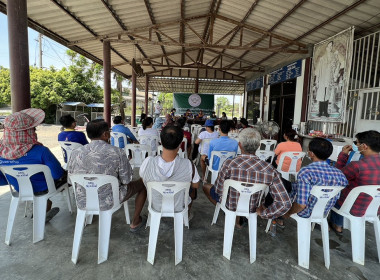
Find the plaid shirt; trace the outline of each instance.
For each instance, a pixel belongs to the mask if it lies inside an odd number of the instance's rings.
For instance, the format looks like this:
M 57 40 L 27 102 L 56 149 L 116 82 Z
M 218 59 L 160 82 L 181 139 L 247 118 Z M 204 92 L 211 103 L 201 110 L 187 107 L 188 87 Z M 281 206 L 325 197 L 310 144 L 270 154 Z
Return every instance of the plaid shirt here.
M 352 189 L 358 186 L 369 185 L 380 185 L 380 154 L 375 155 L 367 156 L 362 159 L 358 161 L 351 162 L 346 165 L 348 159 L 348 155 L 342 152 L 338 156 L 336 167 L 340 169 L 348 179 L 349 183 L 348 187 L 342 190 L 340 199 L 336 203 L 341 206 Z M 360 217 L 364 215 L 366 211 L 368 206 L 372 200 L 372 197 L 366 194 L 360 194 L 351 209 L 350 213 L 355 216 Z
M 310 217 L 312 212 L 313 208 L 317 201 L 316 197 L 310 194 L 313 186 L 345 186 L 349 183 L 346 178 L 342 172 L 338 169 L 327 164 L 324 160 L 323 162 L 314 162 L 305 167 L 301 169 L 297 176 L 297 182 L 293 186 L 292 191 L 290 196 L 296 198 L 295 202 L 302 205 L 306 205 L 306 208 L 299 212 L 298 216 L 306 218 Z M 327 215 L 339 197 L 339 192 L 336 196 L 329 200 L 326 206 L 324 214 Z
M 222 197 L 224 181 L 227 179 L 250 183 L 261 183 L 269 185 L 269 191 L 273 198 L 273 203 L 266 209 L 262 213 L 261 217 L 268 219 L 272 218 L 276 218 L 286 213 L 291 208 L 291 202 L 287 192 L 281 181 L 281 177 L 277 170 L 275 170 L 273 166 L 265 162 L 260 160 L 257 156 L 253 155 L 244 154 L 232 159 L 228 159 L 224 162 L 215 184 L 215 192 Z M 229 193 L 226 204 L 226 207 L 232 211 L 236 210 L 239 193 L 231 187 Z M 259 193 L 252 195 L 250 202 L 250 213 L 256 212 L 256 209 L 259 204 Z

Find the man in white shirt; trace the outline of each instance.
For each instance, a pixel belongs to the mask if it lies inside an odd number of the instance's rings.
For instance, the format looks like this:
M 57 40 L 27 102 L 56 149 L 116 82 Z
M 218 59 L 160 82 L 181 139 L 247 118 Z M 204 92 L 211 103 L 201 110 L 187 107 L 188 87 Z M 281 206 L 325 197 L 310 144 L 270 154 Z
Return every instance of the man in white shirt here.
M 200 178 L 196 169 L 192 162 L 188 159 L 180 158 L 177 154 L 184 136 L 182 129 L 177 126 L 167 126 L 162 130 L 160 135 L 163 148 L 162 154 L 155 157 L 149 157 L 145 159 L 140 168 L 139 173 L 146 187 L 148 182 L 156 181 L 159 182 L 167 181 L 186 182 L 191 182 L 190 195 L 193 201 L 196 197 L 196 190 L 199 186 L 199 182 Z M 160 195 L 153 193 L 152 206 L 155 210 L 159 211 L 161 210 L 162 200 Z M 175 211 L 178 212 L 182 211 L 184 207 L 183 202 L 183 194 L 176 197 L 175 207 Z M 190 212 L 191 203 L 188 207 Z
M 206 131 L 201 132 L 195 142 L 195 144 L 199 144 L 206 139 L 214 139 L 219 137 L 219 136 L 218 132 L 214 131 L 214 121 L 212 120 L 206 120 L 205 124 L 206 130 Z M 205 141 L 206 142 L 202 144 L 204 145 L 199 145 L 199 152 L 201 156 L 201 160 L 200 160 L 202 171 L 202 178 L 204 178 L 206 169 L 206 165 L 205 160 L 208 154 L 209 147 L 209 143 Z
M 155 113 L 155 119 L 160 117 L 161 113 L 161 112 L 163 108 L 160 103 L 160 101 L 157 101 L 157 103 L 154 108 L 155 108 L 155 110 L 154 115 Z

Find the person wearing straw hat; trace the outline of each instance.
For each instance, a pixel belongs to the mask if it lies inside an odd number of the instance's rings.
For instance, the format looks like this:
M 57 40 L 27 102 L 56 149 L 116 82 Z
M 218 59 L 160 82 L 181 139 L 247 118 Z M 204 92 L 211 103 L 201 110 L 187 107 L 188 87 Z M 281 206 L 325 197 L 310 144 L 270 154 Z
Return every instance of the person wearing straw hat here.
M 7 116 L 4 122 L 4 133 L 3 138 L 0 142 L 0 165 L 5 166 L 28 164 L 42 164 L 47 165 L 50 169 L 52 176 L 56 183 L 57 188 L 66 182 L 66 175 L 60 163 L 48 148 L 44 146 L 37 140 L 36 127 L 44 121 L 45 115 L 44 111 L 40 109 L 30 108 L 12 114 Z M 48 188 L 43 174 L 37 174 L 31 177 L 31 181 L 35 195 L 39 195 L 47 193 Z M 4 185 L 11 184 L 17 192 L 19 188 L 16 180 L 10 177 L 6 179 L 0 172 L 0 185 Z M 52 208 L 52 202 L 48 199 L 46 220 L 48 221 L 60 211 L 58 207 Z

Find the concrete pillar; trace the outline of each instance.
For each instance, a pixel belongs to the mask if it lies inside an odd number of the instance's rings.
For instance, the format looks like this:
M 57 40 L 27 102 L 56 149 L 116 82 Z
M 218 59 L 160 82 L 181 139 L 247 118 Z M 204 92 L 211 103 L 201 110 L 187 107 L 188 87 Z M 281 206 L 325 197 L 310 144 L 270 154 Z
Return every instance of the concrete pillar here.
M 103 44 L 103 61 L 104 83 L 104 113 L 103 115 L 106 122 L 111 126 L 111 61 L 110 46 L 110 42 L 108 41 L 104 41 Z
M 27 19 L 27 0 L 13 0 L 7 2 L 8 35 L 9 41 L 10 73 L 12 113 L 31 107 L 30 82 L 29 65 L 28 40 Z
M 132 111 L 131 120 L 131 124 L 134 128 L 136 125 L 136 74 L 132 69 L 132 98 L 131 103 Z
M 149 78 L 146 74 L 145 79 L 145 113 L 147 116 L 149 112 L 148 111 L 148 99 L 149 83 Z

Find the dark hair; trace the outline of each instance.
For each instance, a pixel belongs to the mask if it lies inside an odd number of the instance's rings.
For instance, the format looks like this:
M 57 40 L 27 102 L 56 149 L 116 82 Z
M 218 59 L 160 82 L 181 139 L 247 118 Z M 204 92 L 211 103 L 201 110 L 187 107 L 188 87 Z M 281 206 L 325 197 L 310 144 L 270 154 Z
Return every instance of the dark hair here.
M 180 127 L 181 128 L 183 128 L 184 127 L 186 123 L 186 119 L 184 118 L 180 118 L 176 121 L 176 125 Z
M 327 140 L 323 138 L 313 138 L 309 144 L 309 151 L 313 152 L 317 158 L 322 160 L 326 160 L 329 158 L 333 151 L 333 146 L 330 141 Z
M 122 121 L 122 117 L 120 116 L 115 116 L 113 120 L 113 123 L 116 124 L 120 124 Z
M 159 99 L 157 102 L 158 103 L 160 103 Z
M 226 113 L 224 112 L 222 112 L 222 116 L 226 117 Z
M 103 120 L 95 120 L 89 122 L 86 127 L 87 136 L 91 139 L 93 139 L 100 138 L 103 133 L 107 131 L 109 131 L 109 127 L 108 123 Z
M 247 127 L 249 126 L 248 123 L 248 122 L 245 118 L 241 118 L 240 121 L 240 123 Z
M 178 126 L 167 126 L 162 129 L 160 136 L 162 145 L 165 149 L 172 150 L 173 150 L 177 149 L 182 142 L 184 135 L 183 130 Z
M 295 137 L 297 136 L 297 132 L 293 129 L 289 129 L 283 133 L 285 134 L 283 135 L 287 136 L 290 141 L 296 141 Z
M 172 107 L 171 112 L 176 111 L 176 110 L 177 109 L 173 108 Z
M 61 125 L 66 128 L 67 128 L 71 127 L 72 123 L 76 122 L 76 121 L 70 114 L 68 115 L 61 116 L 60 120 L 59 120 Z
M 145 113 L 141 113 L 140 120 L 140 122 L 144 122 L 142 121 L 147 117 Z
M 230 121 L 226 120 L 223 120 L 220 122 L 220 126 L 219 127 L 222 132 L 222 133 L 227 134 L 228 134 L 229 130 L 230 132 L 231 126 Z
M 370 131 L 366 131 L 356 134 L 355 136 L 360 143 L 360 144 L 363 143 L 370 147 L 371 150 L 375 152 L 380 152 L 380 133 L 376 131 L 372 130 L 368 130 Z
M 142 122 L 142 126 L 145 131 L 146 127 L 152 124 L 153 124 L 153 119 L 150 117 L 145 118 Z
M 230 124 L 230 129 L 236 129 L 236 125 L 234 121 L 235 120 L 228 120 L 228 121 Z

